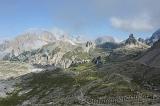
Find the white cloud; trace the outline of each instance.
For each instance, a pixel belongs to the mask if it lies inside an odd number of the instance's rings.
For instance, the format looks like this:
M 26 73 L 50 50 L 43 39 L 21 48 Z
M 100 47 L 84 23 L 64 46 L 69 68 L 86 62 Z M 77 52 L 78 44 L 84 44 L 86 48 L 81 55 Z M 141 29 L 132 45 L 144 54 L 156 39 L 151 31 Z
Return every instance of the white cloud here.
M 92 0 L 96 3 L 94 3 L 95 7 L 95 10 L 97 10 L 97 14 L 99 14 L 106 18 L 106 19 L 110 21 L 112 26 L 119 29 L 123 31 L 132 31 L 137 32 L 141 31 L 146 32 L 153 31 L 159 28 L 160 26 L 160 8 L 159 3 L 160 5 L 160 0 L 122 0 L 124 1 L 118 0 Z
M 150 21 L 147 17 L 141 17 L 131 18 L 133 19 L 129 18 L 125 19 L 121 18 L 113 17 L 111 18 L 110 19 L 111 25 L 116 28 L 127 31 L 150 31 L 154 28 Z

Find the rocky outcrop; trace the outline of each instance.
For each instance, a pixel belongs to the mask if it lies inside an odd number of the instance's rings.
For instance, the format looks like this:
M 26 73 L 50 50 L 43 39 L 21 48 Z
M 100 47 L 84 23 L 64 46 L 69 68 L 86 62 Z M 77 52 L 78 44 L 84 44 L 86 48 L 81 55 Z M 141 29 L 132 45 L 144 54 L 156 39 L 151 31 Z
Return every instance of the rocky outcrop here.
M 83 48 L 85 53 L 86 51 L 88 53 L 90 49 L 96 48 L 95 47 L 95 46 L 93 42 L 89 41 L 88 40 Z
M 125 45 L 133 45 L 131 44 L 136 45 L 138 43 L 133 34 L 130 34 L 128 39 L 125 41 Z

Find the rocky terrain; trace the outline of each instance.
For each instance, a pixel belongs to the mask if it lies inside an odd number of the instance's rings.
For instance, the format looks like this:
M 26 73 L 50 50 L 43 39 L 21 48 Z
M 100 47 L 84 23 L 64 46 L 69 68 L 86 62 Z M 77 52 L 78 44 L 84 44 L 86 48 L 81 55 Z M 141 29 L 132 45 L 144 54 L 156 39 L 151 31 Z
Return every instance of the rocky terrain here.
M 30 65 L 25 63 L 15 62 L 4 61 L 0 61 L 0 97 L 6 97 L 7 95 L 8 94 L 12 92 L 16 89 L 15 85 L 20 82 L 19 77 L 20 77 L 26 74 L 34 72 L 39 72 L 43 70 L 43 69 L 34 68 L 34 67 Z
M 38 105 L 75 106 L 143 106 L 160 106 L 160 88 L 159 45 L 159 41 L 157 42 L 151 47 L 141 40 L 136 39 L 132 33 L 128 38 L 128 39 L 120 43 L 115 42 L 109 38 L 108 40 L 99 38 L 95 41 L 91 41 L 81 42 L 74 40 L 70 39 L 64 35 L 61 39 L 54 38 L 53 42 L 47 40 L 47 44 L 44 44 L 37 48 L 31 50 L 27 49 L 24 51 L 17 54 L 16 55 L 15 50 L 11 50 L 10 53 L 4 56 L 2 61 L 0 61 L 0 105 L 5 106 L 23 106 Z M 11 46 L 0 46 L 3 47 L 0 51 L 4 51 L 8 48 Z

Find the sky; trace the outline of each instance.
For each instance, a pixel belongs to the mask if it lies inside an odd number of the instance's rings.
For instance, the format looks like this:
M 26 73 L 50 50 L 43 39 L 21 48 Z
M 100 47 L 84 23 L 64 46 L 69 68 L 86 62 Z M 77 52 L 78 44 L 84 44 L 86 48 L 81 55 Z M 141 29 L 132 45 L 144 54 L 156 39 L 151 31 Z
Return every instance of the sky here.
M 118 40 L 122 40 L 127 38 L 130 33 L 134 33 L 136 37 L 146 38 L 151 36 L 153 32 L 160 28 L 160 8 L 159 3 L 160 5 L 160 0 L 0 0 L 0 38 L 3 39 L 8 38 L 12 38 L 30 29 L 43 29 L 52 30 L 57 29 L 62 30 L 74 36 L 85 36 L 91 38 L 95 38 L 99 36 L 112 36 Z

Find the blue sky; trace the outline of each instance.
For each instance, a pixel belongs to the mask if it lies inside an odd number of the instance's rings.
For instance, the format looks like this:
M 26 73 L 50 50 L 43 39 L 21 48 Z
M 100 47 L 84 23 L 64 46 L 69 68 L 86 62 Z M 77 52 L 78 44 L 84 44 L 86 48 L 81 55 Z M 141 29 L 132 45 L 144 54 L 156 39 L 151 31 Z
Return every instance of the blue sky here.
M 36 28 L 42 28 L 50 30 L 54 28 L 57 28 L 62 30 L 73 35 L 79 35 L 91 37 L 96 38 L 94 37 L 100 36 L 109 35 L 121 40 L 127 38 L 129 33 L 134 33 L 136 37 L 143 37 L 145 38 L 151 36 L 152 33 L 159 28 L 160 23 L 160 19 L 156 17 L 160 14 L 160 9 L 158 5 L 160 2 L 156 0 L 153 3 L 152 0 L 132 0 L 134 1 L 128 0 L 0 0 L 0 35 L 1 39 L 6 38 L 14 37 L 20 34 L 29 29 Z

